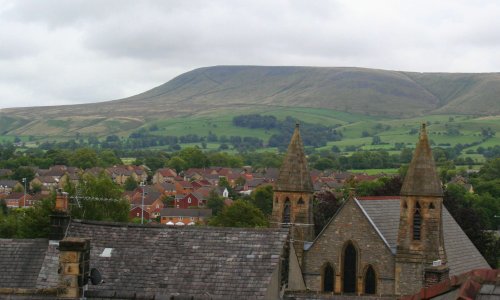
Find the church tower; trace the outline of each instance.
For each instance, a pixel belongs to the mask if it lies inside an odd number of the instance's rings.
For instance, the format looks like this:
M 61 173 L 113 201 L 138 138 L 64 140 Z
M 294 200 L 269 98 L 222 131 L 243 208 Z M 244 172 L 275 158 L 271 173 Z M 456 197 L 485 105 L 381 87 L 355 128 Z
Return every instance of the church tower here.
M 396 278 L 396 294 L 402 294 L 406 295 L 416 293 L 422 287 L 431 285 L 448 278 L 448 268 L 446 264 L 446 255 L 444 247 L 442 218 L 443 196 L 443 190 L 436 169 L 428 139 L 425 124 L 422 124 L 419 140 L 414 153 L 401 189 L 400 216 L 397 244 L 395 280 Z
M 313 186 L 306 160 L 303 143 L 300 134 L 299 125 L 297 123 L 276 183 L 274 189 L 274 194 L 272 218 L 274 226 L 279 227 L 291 227 L 291 237 L 294 241 L 294 249 L 300 264 L 302 261 L 304 241 L 312 242 L 314 238 L 313 213 Z

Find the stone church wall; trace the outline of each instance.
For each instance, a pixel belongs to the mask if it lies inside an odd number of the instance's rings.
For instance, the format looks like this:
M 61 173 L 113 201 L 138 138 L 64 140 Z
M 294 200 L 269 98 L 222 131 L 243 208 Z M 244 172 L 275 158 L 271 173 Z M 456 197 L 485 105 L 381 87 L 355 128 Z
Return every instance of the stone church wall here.
M 360 207 L 356 204 L 354 200 L 350 199 L 343 207 L 310 248 L 305 254 L 303 272 L 307 288 L 314 291 L 322 291 L 323 287 L 322 278 L 322 274 L 324 266 L 329 263 L 333 266 L 335 274 L 335 285 L 334 289 L 336 293 L 342 293 L 342 256 L 343 250 L 349 240 L 352 242 L 357 250 L 357 286 L 356 290 L 358 294 L 362 294 L 364 290 L 363 281 L 366 268 L 370 265 L 374 268 L 377 279 L 376 295 L 385 295 L 394 294 L 394 278 L 395 262 L 394 257 L 389 249 L 364 215 Z

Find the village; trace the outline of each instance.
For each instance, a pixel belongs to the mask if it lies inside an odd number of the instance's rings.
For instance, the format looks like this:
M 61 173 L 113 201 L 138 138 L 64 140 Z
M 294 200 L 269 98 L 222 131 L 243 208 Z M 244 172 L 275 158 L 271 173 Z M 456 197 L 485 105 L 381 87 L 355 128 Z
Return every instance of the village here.
M 137 187 L 132 190 L 124 191 L 122 195 L 130 204 L 130 220 L 137 219 L 144 219 L 146 223 L 155 222 L 163 224 L 180 226 L 184 225 L 205 224 L 208 218 L 212 216 L 212 212 L 207 206 L 207 201 L 212 191 L 224 199 L 224 203 L 227 207 L 235 200 L 230 197 L 228 187 L 232 190 L 232 193 L 240 196 L 249 195 L 259 187 L 268 185 L 273 186 L 279 174 L 279 168 L 266 168 L 262 170 L 253 171 L 251 167 L 236 168 L 220 167 L 198 168 L 190 168 L 178 174 L 173 168 L 159 168 L 152 175 L 146 166 L 120 165 L 107 168 L 92 168 L 84 170 L 75 167 L 56 165 L 46 169 L 33 169 L 35 178 L 26 184 L 26 190 L 23 182 L 9 179 L 0 179 L 0 199 L 4 201 L 8 208 L 30 207 L 43 198 L 49 197 L 59 189 L 63 189 L 68 181 L 77 187 L 80 179 L 85 173 L 97 176 L 102 173 L 109 177 L 116 184 L 124 188 L 127 182 L 135 182 Z M 311 170 L 311 176 L 315 192 L 331 191 L 341 195 L 344 185 L 355 182 L 360 183 L 388 176 L 384 174 L 374 175 L 334 171 L 325 171 Z M 0 169 L 0 175 L 5 178 L 12 174 L 12 170 Z M 460 182 L 470 188 L 462 177 Z

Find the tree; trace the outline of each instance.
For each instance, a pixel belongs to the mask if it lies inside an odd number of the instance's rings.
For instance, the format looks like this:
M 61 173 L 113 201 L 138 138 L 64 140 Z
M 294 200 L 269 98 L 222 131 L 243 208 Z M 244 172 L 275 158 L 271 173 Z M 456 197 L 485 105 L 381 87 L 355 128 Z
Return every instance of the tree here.
M 127 222 L 130 206 L 127 200 L 122 198 L 122 189 L 103 172 L 97 176 L 97 177 L 86 173 L 81 180 L 78 186 L 80 202 L 80 206 L 74 205 L 71 208 L 71 215 L 75 218 L 94 220 L 101 220 L 123 222 Z
M 138 185 L 137 181 L 131 176 L 128 176 L 124 183 L 124 189 L 127 191 L 132 191 L 136 189 Z
M 108 150 L 104 150 L 99 153 L 99 165 L 102 167 L 107 167 L 115 165 L 123 164 L 123 163 L 120 158 L 118 158 L 113 150 L 106 149 Z
M 81 149 L 77 149 L 71 157 L 69 163 L 73 166 L 74 166 L 78 167 L 82 169 L 86 169 L 94 167 L 98 165 L 98 158 L 97 154 L 94 149 L 86 148 L 79 148 Z
M 225 204 L 224 203 L 224 199 L 220 196 L 218 194 L 214 188 L 213 190 L 211 190 L 207 199 L 207 207 L 211 209 L 212 209 L 212 213 L 215 217 L 216 216 L 223 210 Z
M 208 167 L 209 165 L 209 161 L 206 155 L 197 147 L 187 147 L 189 148 L 182 149 L 179 153 L 180 158 L 182 158 L 186 163 L 188 168 L 199 168 Z
M 324 227 L 335 214 L 341 205 L 341 201 L 330 191 L 324 191 L 317 194 L 315 200 L 315 204 L 313 208 L 313 213 L 315 234 L 318 235 Z
M 178 156 L 174 156 L 168 161 L 167 165 L 172 168 L 176 170 L 177 174 L 178 173 L 181 171 L 186 169 L 187 165 L 186 161 L 180 157 Z
M 55 204 L 55 198 L 56 197 L 52 196 L 35 203 L 34 207 L 25 208 L 22 213 L 21 218 L 18 229 L 17 237 L 22 238 L 48 238 L 50 231 L 50 215 L 52 214 L 53 208 Z
M 264 214 L 264 215 L 268 216 L 272 214 L 273 202 L 273 187 L 270 185 L 263 185 L 265 186 L 260 186 L 255 189 L 251 194 L 251 203 L 256 207 L 260 209 Z
M 258 208 L 247 202 L 242 200 L 237 200 L 230 207 L 225 207 L 221 213 L 214 217 L 209 221 L 209 225 L 215 226 L 228 227 L 268 227 L 269 223 L 262 212 Z
M 20 182 L 24 179 L 22 178 L 26 178 L 27 182 L 28 183 L 34 179 L 35 175 L 33 168 L 29 167 L 19 167 L 15 169 L 11 177 L 14 180 L 20 181 Z

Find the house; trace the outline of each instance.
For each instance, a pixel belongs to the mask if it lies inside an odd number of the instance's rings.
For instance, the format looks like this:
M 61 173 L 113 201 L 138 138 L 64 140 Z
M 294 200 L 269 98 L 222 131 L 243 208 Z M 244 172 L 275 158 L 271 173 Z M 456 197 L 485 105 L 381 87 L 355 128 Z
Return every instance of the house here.
M 0 178 L 7 178 L 13 174 L 12 170 L 8 169 L 0 169 Z
M 202 207 L 206 205 L 205 200 L 202 195 L 196 192 L 192 192 L 179 199 L 175 199 L 175 206 L 176 208 L 185 209 L 193 207 Z
M 144 218 L 144 220 L 149 220 L 150 218 L 150 213 L 146 210 L 144 208 L 144 210 L 139 206 L 137 206 L 130 209 L 129 216 L 130 219 L 136 219 L 136 218 L 140 219 Z
M 159 214 L 159 210 L 161 210 L 164 206 L 163 199 L 164 195 L 149 185 L 144 187 L 139 187 L 136 189 L 134 194 L 131 200 L 131 207 L 137 207 L 137 206 L 141 207 L 150 214 L 152 218 L 156 218 Z M 145 189 L 143 194 L 143 188 Z
M 22 192 L 15 192 L 5 196 L 4 200 L 8 208 L 16 208 L 29 206 L 33 205 L 32 198 L 33 198 L 30 194 L 26 194 Z
M 192 185 L 189 181 L 181 180 L 183 181 L 175 181 L 176 194 L 187 194 L 193 191 L 194 189 Z
M 59 179 L 55 178 L 52 176 L 37 176 L 29 183 L 30 189 L 35 189 L 37 186 L 41 188 L 41 192 L 44 194 L 49 194 L 57 189 L 59 185 Z
M 170 196 L 175 196 L 176 194 L 177 193 L 175 184 L 174 184 L 170 182 L 165 182 L 163 183 L 158 183 L 154 184 L 154 188 L 159 191 L 165 195 Z
M 212 217 L 212 210 L 204 208 L 192 208 L 188 209 L 176 208 L 163 208 L 160 213 L 160 220 L 161 224 L 170 225 L 174 225 L 181 226 L 186 225 L 205 224 L 208 218 Z
M 313 231 L 312 206 L 313 185 L 309 173 L 298 126 L 295 130 L 274 188 L 272 223 L 275 227 L 288 226 L 295 240 L 291 248 L 290 267 L 301 270 L 303 280 L 289 280 L 288 299 L 301 299 L 292 292 L 309 290 L 308 299 L 320 299 L 312 294 L 334 295 L 349 294 L 393 297 L 417 293 L 422 288 L 445 280 L 449 277 L 474 269 L 489 269 L 488 264 L 443 205 L 443 193 L 432 155 L 424 124 L 416 148 L 401 190 L 401 196 L 379 197 L 357 197 L 352 193 L 335 215 L 316 237 Z
M 0 194 L 8 194 L 14 191 L 15 190 L 24 190 L 24 186 L 18 181 L 17 180 L 13 180 L 1 179 L 0 182 Z
M 177 174 L 174 169 L 168 168 L 161 168 L 156 171 L 152 178 L 152 182 L 153 184 L 169 182 L 173 182 L 177 176 Z
M 124 185 L 126 181 L 129 177 L 132 177 L 137 183 L 137 175 L 130 170 L 128 169 L 124 166 L 113 166 L 115 167 L 110 167 L 106 169 L 107 173 L 110 174 L 111 177 L 114 182 L 120 185 Z

